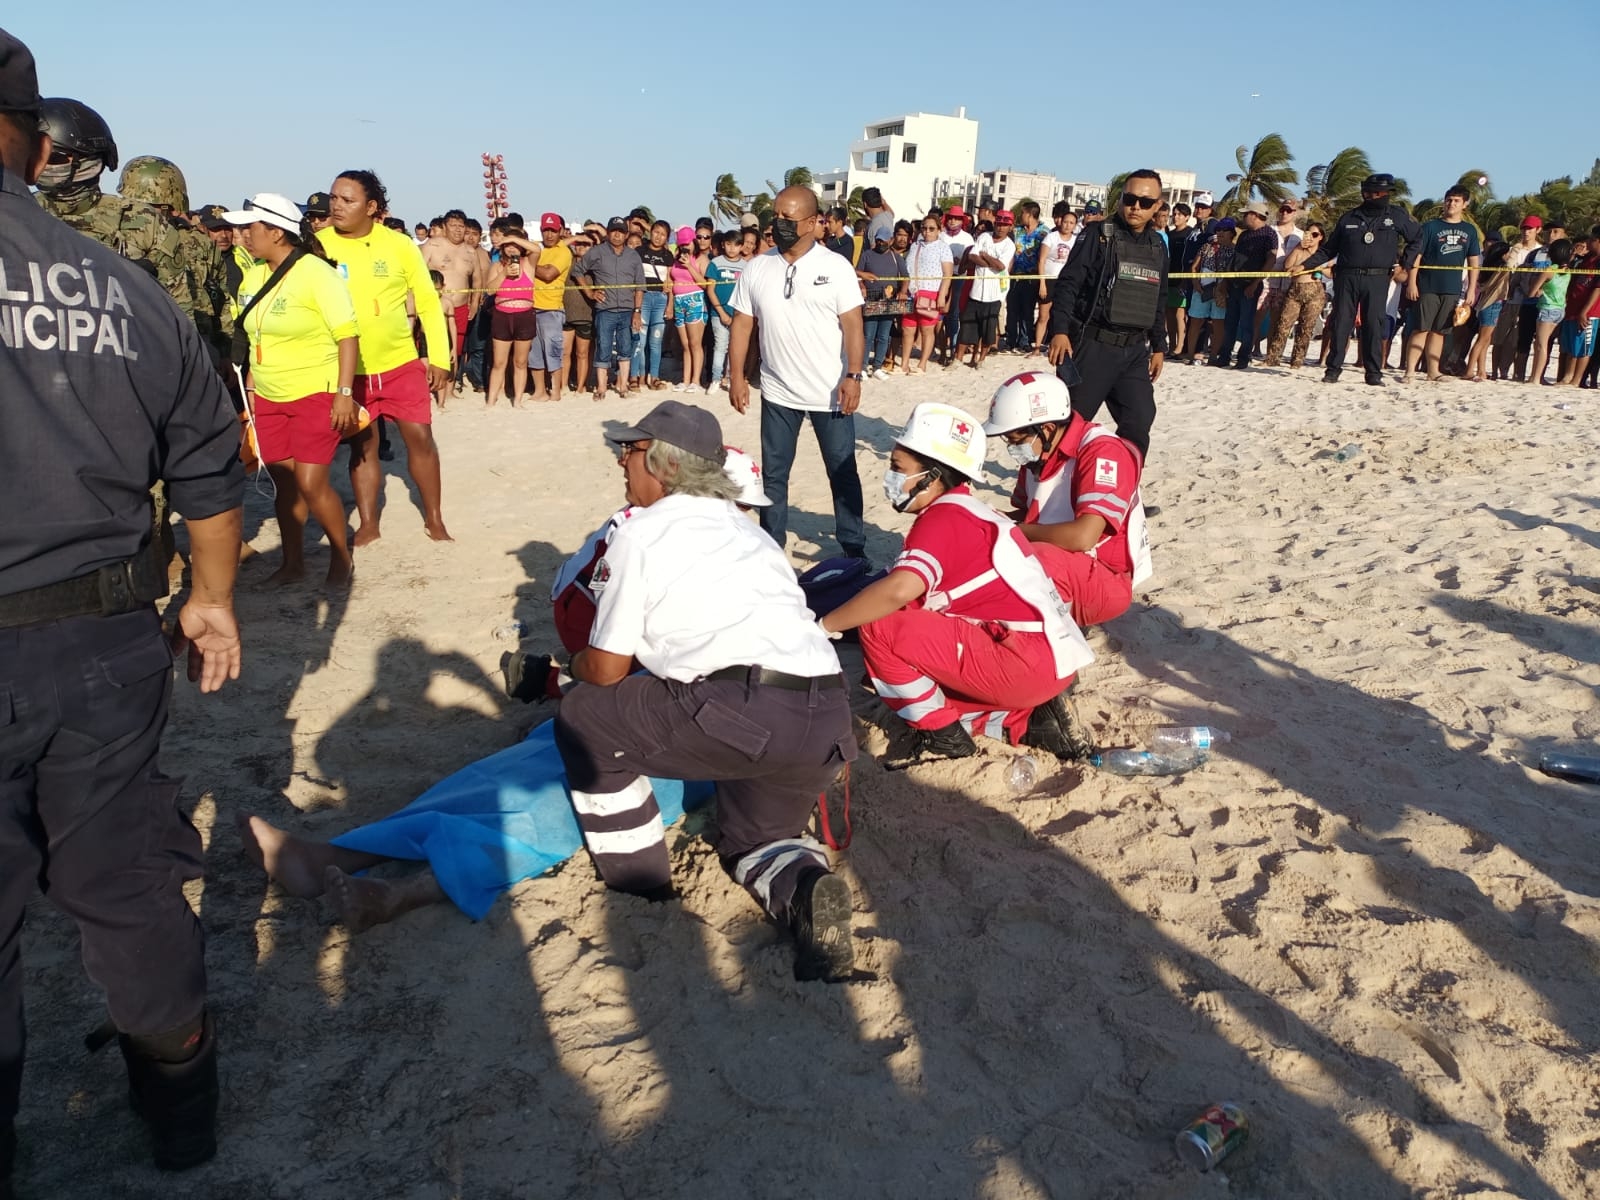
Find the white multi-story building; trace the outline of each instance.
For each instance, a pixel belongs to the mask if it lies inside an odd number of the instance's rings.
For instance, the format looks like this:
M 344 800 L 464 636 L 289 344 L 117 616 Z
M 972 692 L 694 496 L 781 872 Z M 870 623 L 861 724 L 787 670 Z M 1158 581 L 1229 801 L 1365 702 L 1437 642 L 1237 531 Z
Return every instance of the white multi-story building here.
M 878 187 L 889 207 L 901 218 L 915 218 L 926 212 L 936 195 L 935 184 L 939 179 L 970 176 L 975 168 L 979 122 L 968 118 L 963 106 L 953 115 L 909 113 L 873 122 L 864 127 L 862 136 L 851 145 L 849 166 L 813 173 L 823 206 L 842 204 L 855 188 Z
M 980 205 L 991 205 L 997 208 L 1012 208 L 1025 198 L 1039 202 L 1044 217 L 1048 219 L 1052 205 L 1064 199 L 1077 211 L 1090 202 L 1106 205 L 1106 183 L 1061 180 L 1053 175 L 999 168 L 977 174 L 935 180 L 935 195 L 941 197 L 956 196 L 969 211 Z M 1195 189 L 1194 172 L 1161 170 L 1163 193 L 1170 203 L 1191 202 Z

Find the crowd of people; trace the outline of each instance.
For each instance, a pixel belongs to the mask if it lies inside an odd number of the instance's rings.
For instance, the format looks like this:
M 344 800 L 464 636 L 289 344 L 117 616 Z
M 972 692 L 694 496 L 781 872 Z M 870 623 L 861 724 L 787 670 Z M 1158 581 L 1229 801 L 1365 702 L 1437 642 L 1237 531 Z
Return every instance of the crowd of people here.
M 1164 357 L 1242 369 L 1258 359 L 1305 364 L 1333 280 L 1321 364 L 1336 381 L 1357 322 L 1366 381 L 1380 382 L 1389 339 L 1404 329 L 1405 370 L 1541 380 L 1556 342 L 1562 383 L 1592 378 L 1600 231 L 1577 244 L 1530 217 L 1516 247 L 1480 237 L 1453 190 L 1442 217 L 1419 226 L 1389 200 L 1393 179 L 1375 174 L 1333 229 L 1302 221 L 1294 201 L 1217 218 L 1210 195 L 1170 206 L 1156 171 L 1132 171 L 1111 207 L 963 211 L 959 205 L 903 221 L 869 188 L 860 221 L 793 186 L 727 231 L 706 217 L 676 228 L 641 209 L 599 223 L 505 213 L 483 229 L 457 209 L 408 233 L 374 172 L 352 168 L 301 204 L 280 191 L 190 211 L 176 165 L 154 158 L 128 164 L 118 197 L 99 191 L 118 154 L 105 120 L 77 100 L 40 98 L 29 51 L 0 30 L 0 278 L 50 291 L 63 307 L 3 327 L 0 489 L 12 518 L 0 543 L 0 659 L 18 720 L 0 728 L 0 751 L 20 788 L 0 831 L 0 1183 L 9 1188 L 23 1060 L 19 922 L 35 878 L 77 919 L 161 1167 L 184 1170 L 214 1155 L 218 1077 L 199 926 L 180 889 L 199 857 L 198 838 L 156 767 L 171 661 L 153 605 L 169 587 L 157 536 L 164 502 L 185 521 L 193 582 L 176 633 L 205 692 L 239 675 L 240 641 L 232 610 L 246 464 L 262 463 L 272 478 L 284 557 L 274 583 L 303 576 L 305 523 L 315 518 L 329 543 L 328 588 L 351 586 L 357 550 L 377 538 L 385 423 L 403 438 L 428 537 L 447 541 L 432 415 L 475 381 L 491 406 L 660 391 L 715 395 L 743 414 L 759 384 L 760 453 L 730 448 L 712 411 L 669 396 L 613 432 L 623 500 L 556 577 L 550 603 L 563 648 L 501 661 L 510 698 L 557 703 L 544 757 L 518 756 L 506 770 L 549 771 L 606 886 L 658 902 L 675 896 L 664 826 L 664 780 L 709 783 L 719 804 L 710 835 L 724 868 L 793 941 L 797 979 L 853 979 L 852 894 L 809 824 L 819 796 L 859 754 L 848 690 L 863 685 L 883 702 L 894 735 L 882 766 L 893 771 L 980 753 L 980 737 L 1077 761 L 1089 752 L 1066 696 L 1094 657 L 1081 630 L 1118 618 L 1154 572 L 1142 493 Z M 510 887 L 526 855 L 478 855 L 475 881 L 438 860 L 458 824 L 420 846 L 352 834 L 319 846 L 252 817 L 242 829 L 259 866 L 296 896 L 330 894 L 355 928 L 437 901 Z M 881 491 L 909 527 L 883 570 L 868 561 L 856 418 L 864 380 L 982 364 L 997 351 L 1023 357 L 980 414 L 947 403 L 916 403 L 890 446 Z M 789 480 L 804 427 L 817 439 L 832 496 L 838 555 L 798 575 L 786 552 Z M 1018 475 L 1003 511 L 980 497 L 992 441 Z M 430 864 L 398 885 L 353 875 L 391 857 Z M 357 517 L 354 533 L 329 475 L 345 445 Z M 858 640 L 865 677 L 847 680 L 836 644 Z

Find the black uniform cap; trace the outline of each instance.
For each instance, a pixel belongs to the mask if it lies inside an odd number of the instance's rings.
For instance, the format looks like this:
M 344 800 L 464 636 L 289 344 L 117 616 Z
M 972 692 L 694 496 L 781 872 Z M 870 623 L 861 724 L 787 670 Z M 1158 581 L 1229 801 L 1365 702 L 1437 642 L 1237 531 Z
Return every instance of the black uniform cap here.
M 1394 184 L 1394 178 L 1392 174 L 1384 173 L 1375 173 L 1370 175 L 1362 182 L 1361 187 L 1362 192 L 1389 192 L 1393 190 Z
M 0 110 L 36 114 L 40 111 L 42 101 L 38 89 L 35 61 L 27 46 L 3 29 L 0 29 Z
M 96 157 L 102 160 L 107 170 L 115 170 L 118 164 L 118 151 L 109 127 L 100 114 L 82 102 L 65 97 L 50 97 L 41 102 L 41 120 L 45 129 L 58 149 L 83 157 Z

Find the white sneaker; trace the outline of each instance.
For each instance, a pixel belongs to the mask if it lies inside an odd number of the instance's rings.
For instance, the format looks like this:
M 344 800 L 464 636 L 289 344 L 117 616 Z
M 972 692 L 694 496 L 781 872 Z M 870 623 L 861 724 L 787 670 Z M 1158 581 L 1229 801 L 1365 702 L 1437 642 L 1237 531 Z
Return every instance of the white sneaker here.
M 677 383 L 673 384 L 671 389 L 675 392 L 683 392 L 687 389 L 681 381 Z
M 874 370 L 872 378 L 880 380 L 886 380 L 894 378 L 886 371 L 881 367 Z

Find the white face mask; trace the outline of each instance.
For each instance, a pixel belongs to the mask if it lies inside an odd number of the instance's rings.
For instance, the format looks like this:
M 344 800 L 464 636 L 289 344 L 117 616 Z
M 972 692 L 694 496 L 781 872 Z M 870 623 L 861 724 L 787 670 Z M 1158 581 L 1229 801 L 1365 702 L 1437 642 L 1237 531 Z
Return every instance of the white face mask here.
M 926 470 L 909 475 L 891 468 L 884 475 L 884 488 L 885 496 L 897 512 L 903 512 L 914 498 L 905 491 L 906 485 L 911 481 L 930 473 Z
M 1005 448 L 1008 455 L 1015 464 L 1020 467 L 1026 467 L 1040 461 L 1041 455 L 1035 447 L 1034 439 L 1030 439 L 1021 443 L 1007 443 Z

